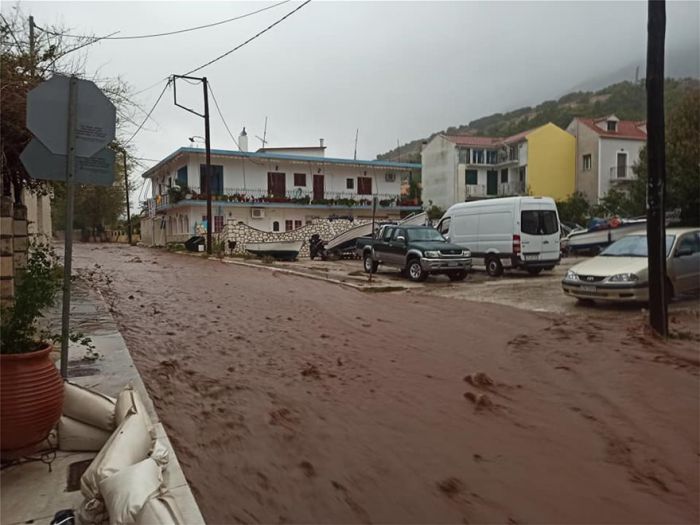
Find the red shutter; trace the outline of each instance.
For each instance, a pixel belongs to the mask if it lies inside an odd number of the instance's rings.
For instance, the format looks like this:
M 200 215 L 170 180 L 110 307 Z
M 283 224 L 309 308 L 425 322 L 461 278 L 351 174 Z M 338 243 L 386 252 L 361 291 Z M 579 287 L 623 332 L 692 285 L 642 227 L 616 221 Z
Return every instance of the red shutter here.
M 372 179 L 369 177 L 358 177 L 358 186 L 357 193 L 361 195 L 372 195 Z

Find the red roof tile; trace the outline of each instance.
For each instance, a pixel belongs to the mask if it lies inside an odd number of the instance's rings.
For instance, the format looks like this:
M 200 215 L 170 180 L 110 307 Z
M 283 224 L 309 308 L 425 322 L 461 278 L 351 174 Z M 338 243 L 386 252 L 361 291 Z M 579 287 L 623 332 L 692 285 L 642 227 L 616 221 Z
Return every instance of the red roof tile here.
M 641 128 L 645 125 L 645 121 L 638 121 L 620 120 L 617 124 L 617 131 L 615 132 L 607 131 L 607 129 L 602 129 L 595 123 L 600 122 L 605 122 L 606 119 L 578 118 L 578 120 L 602 137 L 609 138 L 619 138 L 624 139 L 647 140 L 647 135 Z

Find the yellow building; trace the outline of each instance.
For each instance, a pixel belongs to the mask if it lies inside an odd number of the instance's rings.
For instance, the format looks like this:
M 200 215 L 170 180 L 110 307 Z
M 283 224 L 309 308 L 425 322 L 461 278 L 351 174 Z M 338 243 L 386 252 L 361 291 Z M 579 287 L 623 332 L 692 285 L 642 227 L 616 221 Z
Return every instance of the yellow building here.
M 524 133 L 522 139 L 526 142 L 525 154 L 527 189 L 529 194 L 536 196 L 547 196 L 562 201 L 575 192 L 575 163 L 576 141 L 574 136 L 551 123 L 550 123 Z M 512 144 L 507 138 L 506 144 Z

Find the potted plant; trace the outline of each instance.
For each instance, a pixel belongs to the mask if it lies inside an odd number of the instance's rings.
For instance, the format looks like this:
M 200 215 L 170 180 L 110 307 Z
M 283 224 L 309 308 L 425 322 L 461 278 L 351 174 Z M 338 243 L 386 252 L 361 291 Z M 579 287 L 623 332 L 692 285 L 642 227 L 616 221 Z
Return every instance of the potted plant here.
M 59 373 L 49 356 L 53 345 L 42 338 L 37 323 L 44 309 L 52 305 L 61 286 L 61 273 L 54 251 L 47 245 L 35 243 L 30 246 L 27 267 L 16 273 L 14 302 L 1 308 L 0 315 L 0 455 L 4 458 L 17 457 L 31 452 L 46 438 L 61 416 L 63 405 L 63 383 Z

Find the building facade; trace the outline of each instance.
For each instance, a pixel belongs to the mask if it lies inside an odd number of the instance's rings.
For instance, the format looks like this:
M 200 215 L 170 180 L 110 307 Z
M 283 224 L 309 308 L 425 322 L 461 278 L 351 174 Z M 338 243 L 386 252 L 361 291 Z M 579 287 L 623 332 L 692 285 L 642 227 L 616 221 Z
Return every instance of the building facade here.
M 255 152 L 220 150 L 211 150 L 213 232 L 220 232 L 228 221 L 233 220 L 263 231 L 290 231 L 311 223 L 312 219 L 333 216 L 371 218 L 373 197 L 378 201 L 376 217 L 386 219 L 395 219 L 421 209 L 418 203 L 407 201 L 401 194 L 401 180 L 420 170 L 419 164 L 332 158 L 325 157 L 325 146 L 311 148 L 265 148 Z M 205 151 L 199 148 L 180 148 L 143 174 L 151 183 L 151 197 L 147 200 L 150 218 L 158 216 L 165 239 L 179 241 L 206 229 Z
M 444 209 L 456 203 L 479 198 L 521 195 L 540 195 L 563 199 L 574 192 L 575 184 L 575 139 L 569 134 L 552 123 L 508 137 L 488 137 L 437 135 L 425 145 L 422 151 L 422 165 L 423 203 L 432 203 Z
M 590 203 L 598 203 L 613 187 L 624 190 L 627 183 L 635 178 L 633 166 L 638 163 L 640 151 L 646 143 L 646 122 L 641 122 L 620 120 L 614 115 L 599 119 L 583 118 L 575 118 L 566 129 L 576 138 L 576 191 L 581 192 Z

